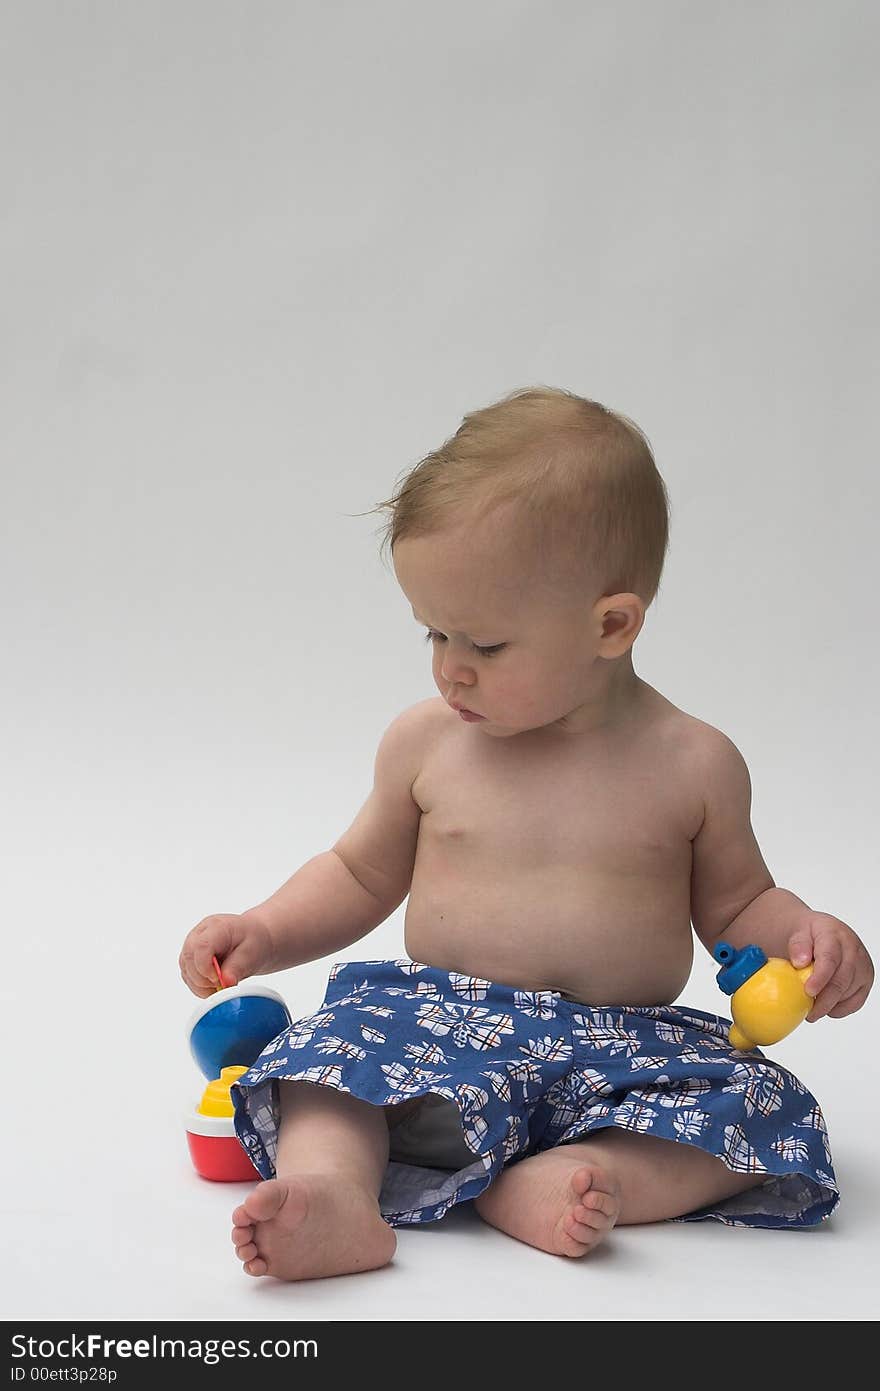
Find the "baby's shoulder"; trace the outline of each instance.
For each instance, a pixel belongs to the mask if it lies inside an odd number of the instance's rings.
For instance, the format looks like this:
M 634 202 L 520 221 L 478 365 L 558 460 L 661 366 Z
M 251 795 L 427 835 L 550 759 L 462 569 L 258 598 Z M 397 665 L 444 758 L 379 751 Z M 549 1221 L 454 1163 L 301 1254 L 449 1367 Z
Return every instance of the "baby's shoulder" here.
M 420 700 L 402 710 L 395 718 L 393 725 L 415 732 L 428 733 L 436 729 L 445 728 L 454 722 L 454 714 L 442 697 L 437 696 Z
M 732 739 L 718 727 L 676 706 L 666 698 L 654 692 L 655 699 L 649 720 L 644 728 L 645 744 L 667 768 L 672 764 L 686 777 L 690 786 L 702 795 L 709 783 L 720 786 L 727 782 L 737 783 L 749 779 L 744 757 Z
M 703 792 L 708 784 L 720 785 L 749 779 L 748 770 L 742 754 L 734 742 L 724 731 L 708 722 L 672 706 L 667 725 L 669 745 L 691 775 L 693 781 Z
M 421 809 L 425 810 L 424 780 L 430 768 L 436 765 L 436 755 L 454 736 L 458 722 L 457 717 L 441 696 L 421 700 L 406 708 L 394 719 L 383 737 L 380 747 L 399 766 L 405 766 L 412 796 Z
M 440 696 L 421 700 L 403 709 L 392 721 L 383 735 L 382 743 L 394 752 L 395 756 L 405 755 L 409 761 L 419 766 L 433 743 L 450 728 L 452 712 Z
M 682 823 L 688 827 L 688 838 L 693 840 L 705 820 L 707 806 L 712 804 L 729 805 L 750 802 L 751 785 L 745 761 L 733 741 L 721 729 L 668 703 L 663 717 L 655 727 L 653 742 L 647 755 L 667 788 L 673 789 L 682 815 Z

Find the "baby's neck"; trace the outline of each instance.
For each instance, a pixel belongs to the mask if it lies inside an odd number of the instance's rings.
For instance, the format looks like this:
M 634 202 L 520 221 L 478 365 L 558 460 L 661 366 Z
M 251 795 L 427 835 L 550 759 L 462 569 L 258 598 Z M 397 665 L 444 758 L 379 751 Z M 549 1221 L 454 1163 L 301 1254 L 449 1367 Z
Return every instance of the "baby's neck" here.
M 640 718 L 646 706 L 651 688 L 637 676 L 633 668 L 630 652 L 610 663 L 600 658 L 596 660 L 596 680 L 593 688 L 572 711 L 546 727 L 547 731 L 570 737 L 581 737 L 596 733 L 611 734 Z

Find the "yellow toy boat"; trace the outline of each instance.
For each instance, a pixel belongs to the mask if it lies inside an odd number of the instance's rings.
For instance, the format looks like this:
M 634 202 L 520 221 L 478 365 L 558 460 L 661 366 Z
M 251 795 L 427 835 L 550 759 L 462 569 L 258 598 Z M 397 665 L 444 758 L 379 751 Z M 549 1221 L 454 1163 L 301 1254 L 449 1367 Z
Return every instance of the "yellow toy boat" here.
M 737 949 L 725 943 L 716 943 L 712 956 L 722 965 L 716 977 L 719 987 L 731 997 L 731 1011 L 734 1021 L 729 1031 L 729 1042 L 736 1050 L 749 1051 L 757 1046 L 779 1042 L 804 1020 L 814 1000 L 803 988 L 813 969 L 813 963 L 797 969 L 786 959 L 766 956 L 759 946 L 753 944 Z

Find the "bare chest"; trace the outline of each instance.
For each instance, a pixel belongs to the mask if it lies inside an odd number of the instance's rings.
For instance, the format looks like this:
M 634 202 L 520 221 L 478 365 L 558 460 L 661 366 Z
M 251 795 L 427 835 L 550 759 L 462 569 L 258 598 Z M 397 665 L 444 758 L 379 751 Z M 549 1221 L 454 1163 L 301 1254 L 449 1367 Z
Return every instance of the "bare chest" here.
M 459 736 L 440 741 L 428 756 L 412 790 L 422 810 L 419 850 L 432 846 L 457 859 L 473 854 L 515 874 L 547 869 L 569 869 L 580 873 L 658 871 L 676 867 L 699 826 L 701 807 L 694 793 L 676 740 L 640 741 L 635 745 L 600 744 L 587 751 L 517 747 L 516 740 L 492 740 L 466 725 Z
M 451 729 L 427 755 L 412 792 L 423 811 L 406 922 L 407 948 L 413 958 L 497 979 L 560 990 L 582 1000 L 645 996 L 648 1004 L 674 995 L 687 978 L 692 958 L 689 907 L 692 838 L 701 824 L 702 804 L 688 776 L 684 738 L 669 723 L 626 740 L 599 740 L 583 745 L 493 739 L 472 726 Z M 634 979 L 633 961 L 657 962 Z

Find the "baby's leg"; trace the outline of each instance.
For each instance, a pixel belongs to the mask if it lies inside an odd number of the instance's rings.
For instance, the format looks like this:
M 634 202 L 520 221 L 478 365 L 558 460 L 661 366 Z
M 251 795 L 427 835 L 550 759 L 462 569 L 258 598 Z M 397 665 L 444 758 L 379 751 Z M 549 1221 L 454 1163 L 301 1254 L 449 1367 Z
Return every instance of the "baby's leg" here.
M 325 1084 L 279 1082 L 281 1116 L 276 1157 L 276 1178 L 259 1184 L 233 1213 L 233 1243 L 247 1273 L 293 1280 L 321 1277 L 372 1269 L 389 1263 L 397 1246 L 394 1232 L 380 1215 L 378 1200 L 389 1153 L 389 1136 L 384 1107 L 371 1105 Z
M 484 1220 L 527 1243 L 557 1254 L 580 1256 L 591 1250 L 616 1223 L 629 1224 L 653 1222 L 681 1216 L 762 1183 L 767 1175 L 734 1173 L 718 1158 L 692 1145 L 606 1126 L 584 1141 L 563 1145 L 505 1167 L 494 1183 L 475 1199 L 474 1206 Z

